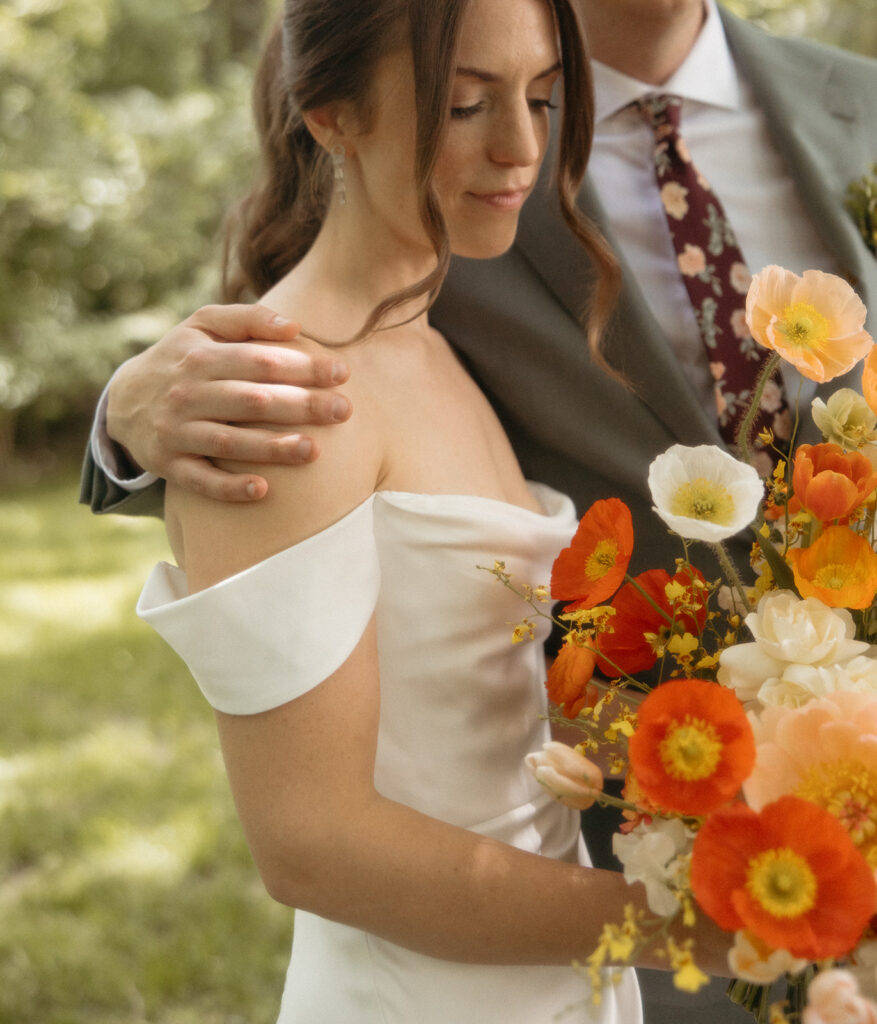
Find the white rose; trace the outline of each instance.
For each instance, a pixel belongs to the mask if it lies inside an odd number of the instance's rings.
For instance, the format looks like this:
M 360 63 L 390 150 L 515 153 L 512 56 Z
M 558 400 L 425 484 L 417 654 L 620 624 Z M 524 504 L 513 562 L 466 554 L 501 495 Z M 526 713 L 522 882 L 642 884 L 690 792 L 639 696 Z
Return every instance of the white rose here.
M 800 973 L 807 965 L 808 961 L 796 958 L 784 949 L 771 949 L 750 933 L 742 930 L 735 933 L 735 942 L 728 954 L 728 962 L 734 976 L 755 984 L 765 985 L 770 984 L 786 973 L 793 975 Z
M 830 608 L 816 598 L 799 599 L 792 591 L 779 590 L 769 593 L 762 598 L 756 611 L 747 616 L 745 622 L 763 654 L 780 661 L 799 664 L 825 665 L 845 662 L 867 650 L 869 644 L 853 639 L 855 627 L 851 614 L 845 608 Z
M 780 677 L 766 680 L 757 693 L 758 700 L 765 706 L 772 706 L 798 708 L 813 699 L 834 691 L 834 666 L 830 667 L 806 665 L 788 665 Z
M 745 703 L 755 700 L 758 696 L 766 681 L 781 675 L 786 663 L 766 655 L 758 643 L 746 643 L 733 646 L 722 651 L 717 677 L 719 683 L 734 690 L 741 701 Z
M 856 980 L 849 971 L 835 968 L 822 971 L 811 981 L 807 991 L 808 1003 L 802 1014 L 802 1024 L 877 1024 L 877 1004 L 860 994 Z
M 693 839 L 693 832 L 677 819 L 656 819 L 648 823 L 642 823 L 629 833 L 616 833 L 613 837 L 613 851 L 623 865 L 625 878 L 628 883 L 642 882 L 646 889 L 648 905 L 652 912 L 662 917 L 675 913 L 680 907 L 674 891 L 685 883 L 689 866 L 688 857 Z

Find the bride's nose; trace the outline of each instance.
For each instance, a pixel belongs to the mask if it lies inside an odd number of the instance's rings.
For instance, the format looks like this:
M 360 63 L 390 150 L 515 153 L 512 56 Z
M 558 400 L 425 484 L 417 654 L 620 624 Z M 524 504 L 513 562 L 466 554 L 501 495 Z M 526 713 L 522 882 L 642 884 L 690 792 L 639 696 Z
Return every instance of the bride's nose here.
M 540 112 L 534 111 L 526 99 L 510 104 L 497 119 L 490 138 L 490 157 L 494 162 L 518 166 L 530 166 L 538 161 L 542 152 L 542 142 L 539 128 Z

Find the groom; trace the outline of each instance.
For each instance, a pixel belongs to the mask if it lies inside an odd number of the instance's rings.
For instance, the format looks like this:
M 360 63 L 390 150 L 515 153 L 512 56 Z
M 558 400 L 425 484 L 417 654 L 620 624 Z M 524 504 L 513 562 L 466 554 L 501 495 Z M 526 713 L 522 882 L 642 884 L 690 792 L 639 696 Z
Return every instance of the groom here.
M 646 94 L 666 91 L 682 97 L 682 129 L 694 162 L 719 196 L 751 270 L 775 262 L 797 272 L 816 267 L 848 278 L 877 316 L 877 263 L 842 205 L 846 186 L 877 162 L 877 121 L 867 104 L 877 92 L 877 63 L 813 44 L 770 37 L 715 6 L 714 0 L 579 0 L 596 59 L 597 122 L 594 149 L 579 204 L 601 226 L 623 262 L 624 286 L 606 343 L 608 358 L 633 381 L 635 392 L 624 389 L 590 361 L 578 322 L 587 267 L 545 195 L 534 193 L 525 208 L 516 245 L 496 261 L 456 261 L 430 319 L 453 343 L 501 415 L 526 474 L 572 494 L 581 512 L 595 499 L 618 495 L 630 506 L 635 521 L 635 570 L 670 566 L 678 551 L 653 513 L 646 486 L 648 463 L 674 442 L 720 444 L 709 364 L 676 262 L 653 174 L 651 130 L 628 104 Z M 310 365 L 289 349 L 271 349 L 267 365 L 262 346 L 219 344 L 209 338 L 282 340 L 291 328 L 271 323 L 270 310 L 203 310 L 120 370 L 110 390 L 108 432 L 128 450 L 112 445 L 98 423 L 90 452 L 84 469 L 82 499 L 96 511 L 160 512 L 160 491 L 149 474 L 133 480 L 140 465 L 220 497 L 246 500 L 263 494 L 258 478 L 223 473 L 199 456 L 219 455 L 256 461 L 302 461 L 319 453 L 297 434 L 302 424 L 347 418 L 350 406 L 334 390 L 330 363 Z M 676 995 L 666 979 L 641 971 L 648 1024 L 750 1020 L 724 998 L 721 981 L 696 997 Z M 284 424 L 293 434 L 238 432 L 234 423 L 259 420 Z M 806 421 L 812 387 L 805 381 L 800 403 Z M 798 382 L 788 373 L 785 390 L 794 396 Z

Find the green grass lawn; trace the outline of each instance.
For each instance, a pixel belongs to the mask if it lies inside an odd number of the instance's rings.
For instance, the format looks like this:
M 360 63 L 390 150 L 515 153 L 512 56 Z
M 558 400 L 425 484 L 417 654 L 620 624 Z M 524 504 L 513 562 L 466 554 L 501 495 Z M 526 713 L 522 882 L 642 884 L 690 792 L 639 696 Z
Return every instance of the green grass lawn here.
M 134 613 L 137 594 L 151 564 L 167 554 L 161 525 L 153 521 L 93 516 L 76 502 L 77 479 L 69 472 L 60 479 L 0 495 L 0 924 L 0 1024 L 271 1024 L 276 1018 L 292 927 L 292 912 L 273 903 L 262 888 L 242 837 L 225 781 L 211 712 L 182 664 Z

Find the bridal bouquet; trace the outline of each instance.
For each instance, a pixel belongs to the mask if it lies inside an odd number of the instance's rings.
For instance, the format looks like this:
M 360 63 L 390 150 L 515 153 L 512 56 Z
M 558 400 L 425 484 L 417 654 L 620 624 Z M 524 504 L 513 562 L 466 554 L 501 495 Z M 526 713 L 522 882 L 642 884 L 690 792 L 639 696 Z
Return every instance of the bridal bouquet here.
M 628 906 L 624 921 L 608 924 L 585 966 L 599 990 L 600 969 L 611 962 L 630 962 L 645 945 L 662 952 L 679 987 L 695 990 L 708 980 L 697 965 L 697 945 L 685 933 L 703 913 L 731 935 L 731 996 L 762 1022 L 877 1024 L 877 554 L 874 547 L 877 474 L 877 348 L 863 328 L 866 309 L 844 281 L 812 270 L 801 276 L 769 266 L 753 279 L 747 298 L 747 323 L 755 340 L 773 351 L 751 400 L 753 410 L 781 358 L 813 381 L 830 381 L 865 359 L 862 393 L 843 388 L 811 408 L 825 442 L 782 453 L 766 483 L 752 467 L 744 423 L 737 460 L 719 448 L 674 446 L 653 461 L 648 481 L 656 513 L 681 540 L 676 566 L 627 573 L 635 538 L 630 513 L 617 498 L 596 502 L 585 514 L 572 541 L 554 562 L 550 588 L 518 588 L 500 562 L 491 570 L 505 585 L 521 593 L 539 615 L 548 600 L 561 601 L 564 642 L 547 678 L 548 692 L 564 719 L 582 730 L 576 746 L 553 742 L 527 757 L 536 778 L 560 801 L 581 809 L 597 800 L 622 807 L 625 823 L 612 842 L 628 881 L 644 883 L 650 915 Z M 751 579 L 741 578 L 724 545 L 744 529 L 752 533 Z M 699 542 L 713 547 L 725 579 L 708 580 L 695 564 Z M 602 793 L 603 768 L 625 779 L 621 800 Z M 771 999 L 773 982 L 787 981 L 786 998 Z M 527 637 L 531 623 L 524 619 L 514 639 Z M 760 438 L 768 450 L 774 441 L 768 429 Z

